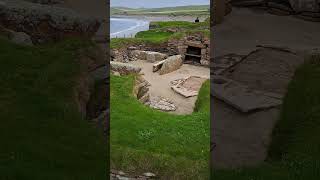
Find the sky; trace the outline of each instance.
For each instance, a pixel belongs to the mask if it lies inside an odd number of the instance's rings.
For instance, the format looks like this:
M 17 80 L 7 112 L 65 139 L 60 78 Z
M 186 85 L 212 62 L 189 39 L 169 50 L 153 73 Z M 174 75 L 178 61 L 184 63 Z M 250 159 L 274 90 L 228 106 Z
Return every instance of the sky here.
M 192 5 L 208 5 L 210 4 L 210 0 L 110 0 L 111 5 L 112 7 L 117 6 L 127 7 L 134 8 L 142 8 L 140 7 L 148 8 L 167 7 L 181 6 Z

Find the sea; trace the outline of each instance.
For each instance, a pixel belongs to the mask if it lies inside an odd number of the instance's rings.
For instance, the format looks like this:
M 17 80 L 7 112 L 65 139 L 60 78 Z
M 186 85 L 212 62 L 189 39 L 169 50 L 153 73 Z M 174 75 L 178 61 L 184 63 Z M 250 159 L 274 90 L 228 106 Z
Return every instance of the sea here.
M 136 19 L 132 18 L 117 18 L 113 17 L 111 18 L 110 19 L 110 37 L 113 38 L 125 38 L 134 37 L 136 33 L 140 31 L 144 31 L 149 29 L 149 21 L 145 20 Z

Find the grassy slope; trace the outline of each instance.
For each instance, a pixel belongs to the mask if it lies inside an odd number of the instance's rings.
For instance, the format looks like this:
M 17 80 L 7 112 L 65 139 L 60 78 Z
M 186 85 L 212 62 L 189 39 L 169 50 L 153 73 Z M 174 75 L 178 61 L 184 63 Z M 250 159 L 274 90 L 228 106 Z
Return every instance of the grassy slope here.
M 170 7 L 158 8 L 142 9 L 138 9 L 119 7 L 111 7 L 111 15 L 125 15 L 123 14 L 130 15 L 149 15 L 147 14 L 154 15 L 209 15 L 209 5 L 196 5 L 194 6 L 186 6 Z
M 0 179 L 25 180 L 65 180 L 73 180 L 104 179 L 106 176 L 107 147 L 102 134 L 101 134 L 85 120 L 80 117 L 74 101 L 74 94 L 73 90 L 76 84 L 77 76 L 81 70 L 81 66 L 74 56 L 77 49 L 90 44 L 77 41 L 70 41 L 55 45 L 36 47 L 23 47 L 8 42 L 0 38 L 0 60 L 1 64 L 0 69 L 0 140 L 1 144 L 0 153 Z
M 110 47 L 113 48 L 119 48 L 125 46 L 134 45 L 138 45 L 143 43 L 154 44 L 164 43 L 171 39 L 178 39 L 186 35 L 186 34 L 201 33 L 205 36 L 208 37 L 210 36 L 209 25 L 209 19 L 204 22 L 199 23 L 195 23 L 183 21 L 179 21 L 157 22 L 151 22 L 151 26 L 153 26 L 153 29 L 146 31 L 142 31 L 137 33 L 135 37 L 136 38 L 112 38 L 111 40 Z M 165 31 L 169 28 L 178 28 L 182 31 L 175 33 Z
M 159 175 L 165 179 L 171 178 L 188 179 L 208 179 L 209 137 L 209 81 L 205 83 L 200 92 L 197 104 L 197 111 L 191 115 L 180 116 L 166 113 L 154 110 L 145 106 L 139 102 L 131 95 L 134 77 L 117 77 L 111 76 L 111 106 L 116 108 L 111 108 L 111 135 L 110 139 L 111 143 L 111 168 L 124 170 L 129 172 L 140 173 L 150 171 Z
M 220 179 L 227 180 L 235 179 L 239 180 L 256 179 L 266 180 L 270 179 L 287 180 L 292 180 L 319 179 L 320 175 L 320 140 L 319 142 L 320 132 L 320 56 L 315 56 L 296 71 L 294 78 L 289 85 L 287 94 L 285 98 L 280 119 L 273 133 L 273 141 L 270 148 L 268 161 L 255 168 L 249 168 L 238 170 L 215 170 L 211 179 Z

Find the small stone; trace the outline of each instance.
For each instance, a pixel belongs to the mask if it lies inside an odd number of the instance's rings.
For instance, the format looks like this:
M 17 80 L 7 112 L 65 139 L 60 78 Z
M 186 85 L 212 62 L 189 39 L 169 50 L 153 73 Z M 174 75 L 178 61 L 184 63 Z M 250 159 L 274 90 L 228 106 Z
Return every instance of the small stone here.
M 149 172 L 142 174 L 147 177 L 153 177 L 157 176 L 153 173 Z
M 120 175 L 124 175 L 126 174 L 122 171 L 119 171 L 118 174 Z

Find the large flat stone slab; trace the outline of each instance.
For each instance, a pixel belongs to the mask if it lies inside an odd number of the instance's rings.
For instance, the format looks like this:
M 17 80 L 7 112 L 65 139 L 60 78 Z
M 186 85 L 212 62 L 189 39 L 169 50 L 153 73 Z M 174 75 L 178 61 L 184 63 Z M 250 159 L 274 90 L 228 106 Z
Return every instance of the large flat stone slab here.
M 183 80 L 178 80 L 180 81 L 178 84 L 171 87 L 172 89 L 172 90 L 185 97 L 188 98 L 188 97 L 197 96 L 201 87 L 203 83 L 206 79 L 206 78 L 199 77 L 195 76 L 191 76 Z
M 213 58 L 213 62 L 211 64 L 211 68 L 212 74 L 216 75 L 220 75 L 225 71 L 238 63 L 245 57 L 244 55 L 240 55 L 232 53 L 228 54 L 227 54 Z
M 241 84 L 235 81 L 219 76 L 213 76 L 212 78 L 213 84 L 211 88 L 211 94 L 216 98 L 221 100 L 244 113 L 250 112 L 256 110 L 266 109 L 278 106 L 282 104 L 282 95 L 274 93 L 255 90 L 251 89 L 247 86 Z
M 246 56 L 238 63 L 233 66 L 222 73 L 222 75 L 228 78 L 238 82 L 246 85 L 253 89 L 264 91 L 275 92 L 275 93 L 284 94 L 286 93 L 288 84 L 291 80 L 294 74 L 296 69 L 304 62 L 304 56 L 300 52 L 283 47 L 277 47 L 268 45 L 257 49 L 251 52 Z
M 120 74 L 121 75 L 136 74 L 140 73 L 141 69 L 140 67 L 135 66 L 131 64 L 118 62 L 111 61 L 110 64 L 112 72 L 113 71 L 119 72 Z
M 134 50 L 130 53 L 130 55 L 132 60 L 145 60 L 152 63 L 157 61 L 161 61 L 167 58 L 169 56 L 167 55 L 162 53 L 151 51 Z

